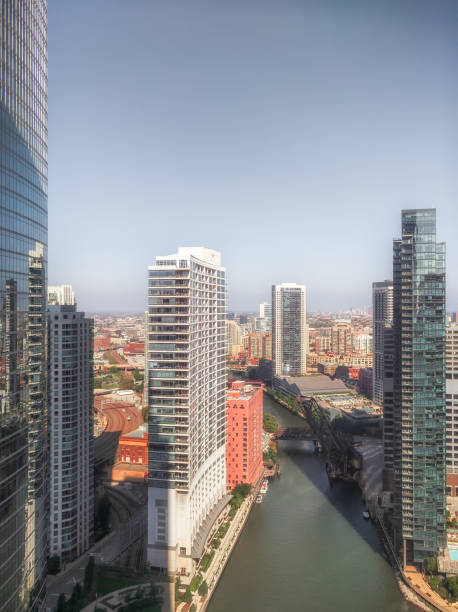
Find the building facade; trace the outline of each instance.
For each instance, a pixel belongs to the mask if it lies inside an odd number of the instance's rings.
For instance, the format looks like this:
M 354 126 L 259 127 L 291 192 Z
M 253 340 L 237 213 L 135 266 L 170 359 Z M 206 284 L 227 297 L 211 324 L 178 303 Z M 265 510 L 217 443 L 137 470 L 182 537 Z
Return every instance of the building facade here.
M 402 238 L 394 241 L 393 270 L 393 309 L 394 381 L 393 416 L 394 517 L 397 538 L 403 563 L 421 563 L 426 557 L 436 554 L 437 549 L 446 545 L 445 517 L 445 418 L 446 414 L 445 341 L 445 244 L 436 242 L 436 215 L 434 209 L 406 210 L 402 212 Z
M 249 358 L 259 359 L 263 359 L 272 360 L 272 338 L 271 334 L 248 334 L 248 345 L 247 349 Z
M 446 329 L 446 466 L 447 474 L 458 474 L 458 324 L 454 323 L 450 323 Z
M 226 355 L 232 357 L 238 357 L 238 354 L 243 351 L 243 346 L 242 331 L 240 325 L 236 321 L 232 320 L 226 320 Z
M 152 567 L 161 568 L 169 573 L 191 573 L 201 553 L 200 541 L 205 540 L 205 529 L 215 520 L 226 500 L 225 440 L 226 436 L 226 372 L 225 349 L 226 281 L 219 253 L 202 247 L 182 248 L 174 255 L 157 257 L 155 265 L 148 267 L 147 382 L 149 456 L 148 463 L 148 562 Z
M 58 286 L 48 286 L 48 305 L 75 305 L 75 296 L 71 285 L 60 285 Z
M 392 324 L 393 318 L 393 283 L 390 279 L 385 281 L 373 283 L 372 291 L 373 301 L 373 400 L 376 404 L 383 406 L 384 366 L 384 343 L 385 327 Z
M 24 610 L 30 605 L 38 609 L 43 605 L 47 549 L 46 349 L 45 344 L 47 251 L 47 1 L 2 0 L 0 12 L 0 233 L 0 571 L 0 612 Z
M 226 472 L 227 486 L 231 490 L 239 484 L 246 483 L 253 485 L 259 481 L 263 472 L 263 455 L 262 446 L 263 424 L 263 387 L 250 385 L 244 381 L 237 381 L 232 383 L 227 392 L 227 426 L 226 449 Z
M 331 351 L 338 356 L 347 356 L 352 354 L 354 350 L 354 332 L 350 323 L 341 321 L 336 323 L 337 324 L 331 328 Z
M 49 403 L 50 481 L 50 504 L 49 545 L 50 555 L 58 555 L 64 563 L 71 561 L 83 554 L 93 544 L 94 526 L 93 384 L 93 320 L 85 317 L 84 312 L 78 312 L 75 305 L 61 305 L 55 304 L 48 307 Z M 65 301 L 65 295 L 61 293 L 59 298 Z
M 306 289 L 305 285 L 289 284 L 282 284 L 272 286 L 272 341 L 273 373 L 275 377 L 285 375 L 294 376 L 306 374 L 307 338 L 306 309 Z

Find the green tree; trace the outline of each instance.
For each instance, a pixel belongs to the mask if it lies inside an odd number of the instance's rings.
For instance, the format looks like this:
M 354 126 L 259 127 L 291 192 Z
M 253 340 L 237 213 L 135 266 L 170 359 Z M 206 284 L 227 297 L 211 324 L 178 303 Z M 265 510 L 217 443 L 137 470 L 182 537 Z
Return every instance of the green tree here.
M 48 574 L 52 574 L 54 575 L 58 573 L 60 569 L 60 558 L 58 555 L 54 555 L 50 557 L 49 556 L 47 563 L 47 570 Z
M 452 576 L 445 579 L 444 584 L 446 588 L 452 596 L 454 599 L 458 598 L 458 577 L 456 576 Z
M 95 561 L 92 555 L 89 560 L 85 569 L 84 577 L 83 588 L 84 593 L 89 593 L 92 588 L 94 572 L 94 565 Z
M 196 612 L 197 609 L 194 603 L 193 603 L 190 608 L 189 611 L 190 612 Z
M 426 558 L 424 562 L 425 571 L 430 575 L 437 574 L 437 558 L 432 556 Z
M 183 596 L 183 601 L 189 604 L 192 602 L 192 594 L 190 588 L 188 587 L 185 592 Z
M 198 591 L 198 594 L 205 597 L 208 593 L 208 586 L 205 580 L 200 584 Z
M 278 429 L 278 421 L 272 414 L 266 413 L 263 416 L 263 427 L 265 431 L 269 433 L 273 433 L 277 431 Z
M 59 596 L 57 604 L 56 612 L 64 612 L 66 607 L 66 599 L 64 594 L 62 592 Z
M 195 574 L 197 575 L 194 575 L 190 583 L 189 587 L 191 591 L 191 592 L 195 592 L 198 588 L 202 581 L 202 576 L 199 574 Z

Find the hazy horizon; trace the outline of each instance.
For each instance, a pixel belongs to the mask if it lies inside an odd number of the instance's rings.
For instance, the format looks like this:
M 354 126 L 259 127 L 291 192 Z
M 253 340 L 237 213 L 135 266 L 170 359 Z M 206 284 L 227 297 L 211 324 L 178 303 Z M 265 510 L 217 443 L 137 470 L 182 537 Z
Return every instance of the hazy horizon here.
M 271 284 L 290 282 L 308 285 L 308 310 L 337 311 L 370 304 L 372 283 L 392 276 L 392 240 L 401 233 L 401 208 L 437 208 L 438 239 L 447 243 L 448 311 L 458 310 L 458 244 L 455 234 L 458 223 L 458 79 L 458 3 L 450 0 L 384 0 L 303 0 L 255 0 L 251 2 L 215 0 L 141 0 L 127 4 L 119 0 L 88 1 L 49 0 L 49 284 L 73 284 L 80 308 L 87 311 L 142 311 L 146 305 L 147 268 L 158 254 L 174 253 L 179 246 L 204 245 L 221 252 L 228 279 L 228 310 L 256 310 L 259 303 L 270 299 Z

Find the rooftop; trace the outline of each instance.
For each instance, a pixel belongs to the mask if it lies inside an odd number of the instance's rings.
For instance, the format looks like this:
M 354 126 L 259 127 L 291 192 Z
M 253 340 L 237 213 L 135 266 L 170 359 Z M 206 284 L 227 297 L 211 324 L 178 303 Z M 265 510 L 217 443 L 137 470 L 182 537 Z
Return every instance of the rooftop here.
M 349 392 L 349 390 L 343 381 L 336 379 L 335 380 L 325 375 L 313 375 L 309 376 L 296 377 L 288 376 L 283 377 L 289 385 L 296 385 L 301 395 L 306 396 L 314 395 L 318 393 Z

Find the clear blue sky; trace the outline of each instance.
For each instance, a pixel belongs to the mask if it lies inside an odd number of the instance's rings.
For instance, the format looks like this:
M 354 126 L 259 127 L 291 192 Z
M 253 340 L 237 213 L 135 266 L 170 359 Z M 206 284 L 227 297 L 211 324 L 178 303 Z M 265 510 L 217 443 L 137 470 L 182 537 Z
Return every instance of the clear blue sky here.
M 457 0 L 49 0 L 49 283 L 73 283 L 81 307 L 87 310 L 142 311 L 146 302 L 146 268 L 157 254 L 173 253 L 179 245 L 203 245 L 221 251 L 228 272 L 230 309 L 250 310 L 269 297 L 272 283 L 295 282 L 308 285 L 308 309 L 331 310 L 369 304 L 372 281 L 391 277 L 392 238 L 399 236 L 401 208 L 430 207 L 438 208 L 438 237 L 447 242 L 449 310 L 458 310 L 458 6 Z

